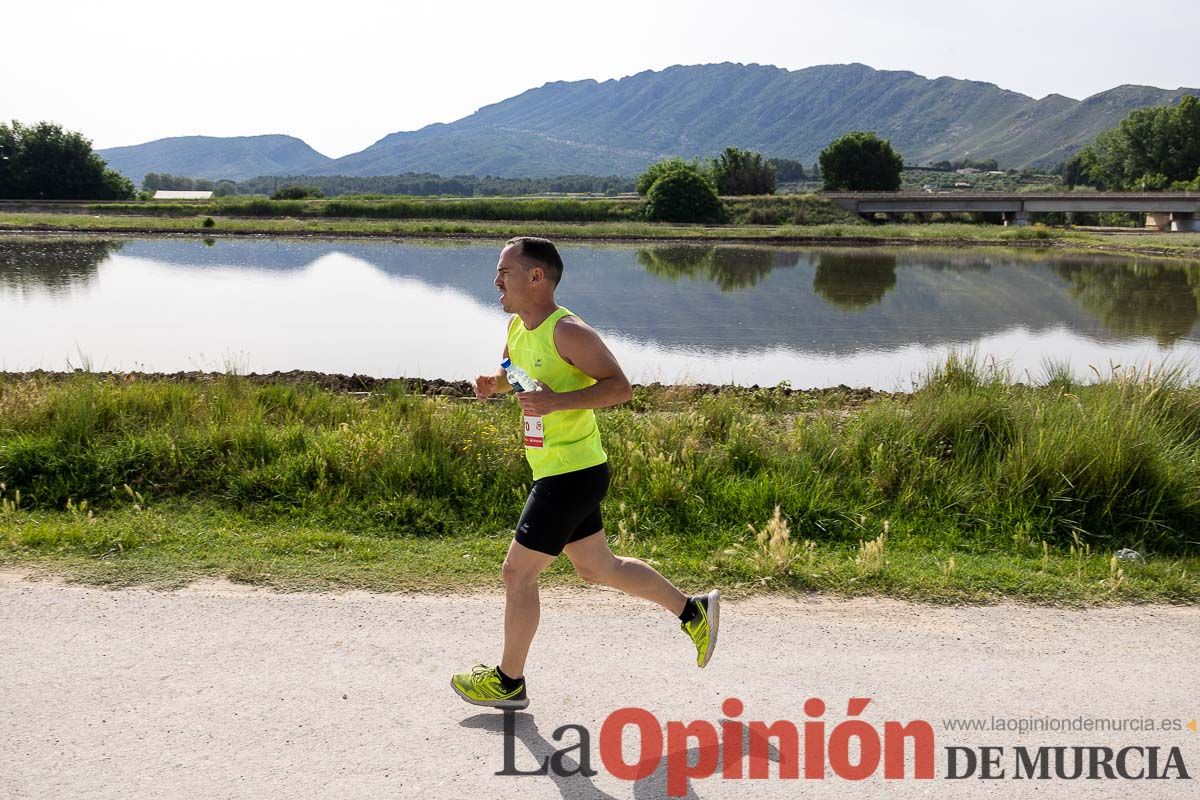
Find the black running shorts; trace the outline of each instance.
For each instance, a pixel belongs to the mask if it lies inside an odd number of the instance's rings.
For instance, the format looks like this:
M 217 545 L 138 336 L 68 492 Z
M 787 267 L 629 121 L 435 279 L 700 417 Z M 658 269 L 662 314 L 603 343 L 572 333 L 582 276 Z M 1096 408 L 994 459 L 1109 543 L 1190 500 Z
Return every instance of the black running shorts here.
M 566 545 L 600 531 L 603 527 L 600 505 L 608 489 L 610 474 L 607 462 L 585 469 L 542 478 L 534 481 L 516 529 L 516 541 L 526 547 L 553 556 L 560 555 Z

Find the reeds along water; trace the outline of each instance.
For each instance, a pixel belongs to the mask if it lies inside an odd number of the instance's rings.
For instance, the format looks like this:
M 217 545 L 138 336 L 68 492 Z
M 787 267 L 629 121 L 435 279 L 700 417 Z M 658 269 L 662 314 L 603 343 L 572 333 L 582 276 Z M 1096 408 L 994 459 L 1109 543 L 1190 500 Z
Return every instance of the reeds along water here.
M 878 538 L 888 520 L 887 548 L 924 545 L 1028 550 L 1037 559 L 1046 545 L 1063 551 L 1079 540 L 1098 552 L 1126 548 L 1165 553 L 1194 552 L 1200 520 L 1200 392 L 1183 370 L 1111 367 L 1084 379 L 1052 364 L 1039 379 L 1022 381 L 968 357 L 953 356 L 930 372 L 915 393 L 852 405 L 771 389 L 703 395 L 683 387 L 639 391 L 633 406 L 601 412 L 602 435 L 615 473 L 609 504 L 637 514 L 637 537 L 673 537 L 694 547 L 772 519 L 777 505 L 783 516 L 762 545 L 768 559 L 794 557 L 780 526 L 785 519 L 794 545 L 810 540 L 854 548 Z M 127 503 L 126 484 L 150 505 L 176 499 L 337 522 L 374 535 L 431 534 L 507 529 L 519 511 L 529 480 L 517 430 L 519 417 L 513 398 L 482 402 L 410 394 L 400 381 L 366 398 L 300 385 L 260 385 L 234 375 L 209 383 L 126 381 L 81 373 L 62 381 L 0 381 L 0 474 L 9 502 L 19 489 L 21 508 L 59 510 L 84 501 L 99 515 L 108 504 Z
M 109 204 L 103 207 L 107 213 L 132 213 L 159 216 L 191 216 L 207 214 L 234 217 L 299 218 L 426 219 L 492 221 L 502 220 L 564 222 L 616 222 L 640 219 L 642 202 L 627 200 L 551 198 L 533 199 L 491 198 L 442 199 L 434 198 L 360 199 L 349 197 L 324 200 L 273 200 L 265 198 L 238 198 L 234 197 L 203 204 L 160 203 L 152 205 L 138 204 Z
M 347 196 L 317 200 L 273 200 L 262 197 L 235 197 L 217 198 L 210 203 L 105 204 L 105 213 L 131 213 L 161 216 L 193 216 L 206 214 L 235 217 L 305 217 L 387 219 L 435 219 L 468 221 L 621 222 L 644 220 L 644 200 L 631 198 L 528 198 L 483 197 L 475 198 L 394 197 L 387 198 Z M 823 198 L 811 195 L 772 196 L 723 198 L 729 222 L 737 224 L 792 225 L 857 224 L 862 221 Z

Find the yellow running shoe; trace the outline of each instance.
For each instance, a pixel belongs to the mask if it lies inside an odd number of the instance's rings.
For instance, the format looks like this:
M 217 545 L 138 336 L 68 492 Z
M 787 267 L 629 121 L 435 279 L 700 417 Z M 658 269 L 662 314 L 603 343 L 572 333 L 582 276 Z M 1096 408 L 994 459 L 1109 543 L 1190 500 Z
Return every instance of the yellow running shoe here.
M 681 628 L 691 639 L 697 650 L 697 665 L 701 668 L 705 667 L 711 658 L 716 646 L 719 623 L 719 609 L 720 597 L 719 590 L 715 589 L 705 595 L 690 598 L 690 602 L 695 602 L 698 607 L 698 614 L 689 622 L 681 624 Z
M 454 690 L 463 700 L 474 705 L 513 710 L 525 709 L 529 704 L 524 679 L 515 689 L 505 690 L 496 667 L 489 667 L 483 664 L 477 664 L 468 672 L 458 673 L 452 676 L 451 685 Z

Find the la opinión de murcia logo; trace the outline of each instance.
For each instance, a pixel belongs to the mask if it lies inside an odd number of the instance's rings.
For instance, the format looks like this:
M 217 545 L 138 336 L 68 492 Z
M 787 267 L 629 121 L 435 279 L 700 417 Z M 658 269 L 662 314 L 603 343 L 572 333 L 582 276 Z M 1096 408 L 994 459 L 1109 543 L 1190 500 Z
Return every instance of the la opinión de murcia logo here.
M 935 740 L 932 726 L 927 721 L 883 722 L 882 733 L 864 719 L 847 719 L 827 730 L 825 701 L 812 697 L 804 703 L 805 722 L 740 720 L 745 705 L 735 696 L 725 700 L 721 709 L 725 719 L 715 724 L 706 720 L 661 722 L 651 711 L 637 707 L 620 708 L 607 716 L 599 732 L 599 755 L 604 769 L 616 778 L 637 782 L 657 772 L 665 762 L 668 795 L 686 795 L 688 780 L 709 778 L 718 773 L 726 780 L 771 778 L 770 762 L 778 760 L 778 779 L 824 779 L 830 775 L 849 780 L 862 780 L 875 774 L 882 765 L 885 778 L 935 778 Z M 564 725 L 553 733 L 557 742 L 570 733 L 578 735 L 578 742 L 549 756 L 533 771 L 522 771 L 515 765 L 515 714 L 505 714 L 505 763 L 498 775 L 556 774 L 593 776 L 590 732 L 582 725 Z M 871 698 L 850 698 L 845 709 L 848 716 L 857 717 L 867 708 Z M 626 760 L 622 743 L 628 729 L 637 740 L 636 758 Z M 912 750 L 913 771 L 906 776 L 905 750 Z M 851 756 L 851 742 L 857 742 L 857 758 Z M 568 754 L 579 763 L 572 768 L 567 760 Z
M 665 767 L 667 794 L 675 798 L 687 794 L 689 782 L 719 776 L 723 780 L 799 779 L 860 781 L 881 773 L 888 780 L 931 780 L 939 777 L 935 766 L 937 749 L 933 726 L 925 720 L 885 721 L 880 726 L 861 718 L 872 698 L 850 698 L 846 705 L 847 718 L 832 726 L 824 720 L 827 704 L 818 697 L 804 702 L 805 721 L 743 721 L 744 703 L 732 696 L 721 705 L 724 718 L 715 723 L 706 720 L 661 722 L 652 712 L 640 707 L 623 707 L 607 715 L 599 731 L 599 755 L 602 768 L 616 779 L 642 781 Z M 941 777 L 948 779 L 1190 779 L 1180 748 L 1142 745 L 1120 746 L 971 747 L 955 745 L 944 747 L 945 759 Z M 535 768 L 520 769 L 516 762 L 516 714 L 504 712 L 504 768 L 494 774 L 504 776 L 595 776 L 591 733 L 584 725 L 570 724 L 557 727 L 552 738 L 560 743 L 573 734 L 577 739 L 543 759 Z M 637 746 L 627 751 L 625 741 Z

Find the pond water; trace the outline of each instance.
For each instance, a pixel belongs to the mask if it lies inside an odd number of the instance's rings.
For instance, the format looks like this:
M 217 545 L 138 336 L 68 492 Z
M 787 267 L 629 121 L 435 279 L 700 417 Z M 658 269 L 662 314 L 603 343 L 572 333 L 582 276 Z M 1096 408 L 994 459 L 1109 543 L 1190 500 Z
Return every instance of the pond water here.
M 1200 355 L 1200 265 L 1140 258 L 1078 255 L 1024 250 L 791 248 L 661 244 L 631 245 L 568 244 L 561 248 L 566 266 L 558 300 L 600 331 L 634 382 L 702 382 L 821 387 L 841 384 L 907 390 L 929 366 L 958 350 L 1008 366 L 1016 380 L 1040 380 L 1048 362 L 1065 363 L 1085 378 L 1093 365 L 1106 375 L 1112 365 L 1178 364 L 1189 370 Z M 499 248 L 496 243 L 169 238 L 73 241 L 44 238 L 0 239 L 0 369 L 193 370 L 268 371 L 298 369 L 389 377 L 468 378 L 494 368 L 503 348 L 506 319 L 492 282 Z

